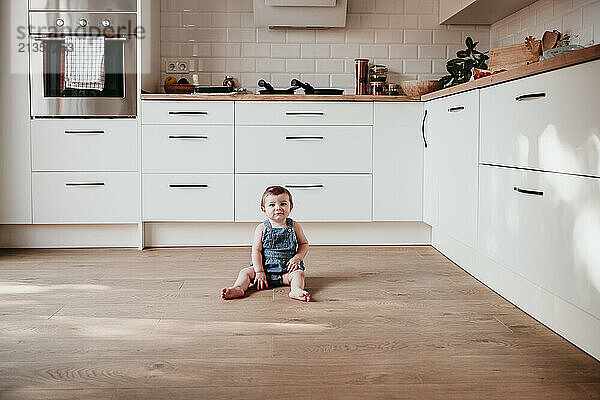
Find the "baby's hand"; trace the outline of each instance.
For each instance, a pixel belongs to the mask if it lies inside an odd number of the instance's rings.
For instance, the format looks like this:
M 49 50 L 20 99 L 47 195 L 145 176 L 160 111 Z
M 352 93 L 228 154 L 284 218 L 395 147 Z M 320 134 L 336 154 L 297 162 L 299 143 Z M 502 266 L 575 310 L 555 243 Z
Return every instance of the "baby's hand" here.
M 268 288 L 268 283 L 266 277 L 266 273 L 263 271 L 259 271 L 261 272 L 256 272 L 254 283 L 256 286 L 257 290 L 269 289 Z
M 296 270 L 300 269 L 301 265 L 300 266 L 301 261 L 302 261 L 300 257 L 296 256 L 292 257 L 286 264 L 288 267 L 288 272 L 292 272 Z

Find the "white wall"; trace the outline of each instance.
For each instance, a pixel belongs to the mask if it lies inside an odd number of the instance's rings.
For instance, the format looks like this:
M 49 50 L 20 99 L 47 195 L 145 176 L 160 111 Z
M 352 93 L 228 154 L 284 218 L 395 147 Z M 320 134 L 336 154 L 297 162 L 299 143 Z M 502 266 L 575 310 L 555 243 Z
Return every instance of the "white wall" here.
M 492 25 L 490 31 L 490 44 L 492 48 L 524 42 L 525 37 L 531 35 L 541 40 L 544 31 L 556 29 L 561 32 L 579 35 L 579 39 L 571 43 L 576 44 L 587 45 L 600 43 L 600 0 L 540 0 Z
M 342 87 L 349 93 L 354 93 L 354 57 L 368 58 L 377 63 L 387 65 L 392 73 L 388 80 L 392 82 L 409 79 L 436 79 L 446 74 L 445 63 L 448 58 L 455 57 L 456 51 L 464 47 L 464 40 L 468 35 L 481 42 L 479 49 L 487 51 L 489 42 L 489 26 L 440 26 L 438 22 L 439 0 L 350 0 L 346 28 L 317 31 L 305 30 L 274 31 L 253 27 L 253 0 L 162 0 L 162 27 L 161 48 L 163 79 L 166 58 L 191 58 L 203 65 L 203 72 L 199 72 L 202 84 L 220 85 L 225 74 L 234 75 L 243 86 L 256 90 L 258 79 L 263 78 L 277 87 L 288 87 L 292 77 L 307 81 L 317 87 Z

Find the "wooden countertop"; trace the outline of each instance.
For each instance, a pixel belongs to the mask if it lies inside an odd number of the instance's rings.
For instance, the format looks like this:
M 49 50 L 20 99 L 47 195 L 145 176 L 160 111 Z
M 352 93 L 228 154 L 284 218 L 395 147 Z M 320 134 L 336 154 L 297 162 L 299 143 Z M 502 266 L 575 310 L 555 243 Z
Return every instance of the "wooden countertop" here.
M 408 96 L 382 96 L 360 95 L 267 95 L 245 94 L 217 95 L 189 94 L 141 94 L 141 100 L 183 101 L 328 101 L 377 102 L 419 102 L 420 100 L 407 97 Z
M 504 72 L 482 78 L 427 94 L 421 97 L 422 102 L 454 94 L 485 87 L 545 72 L 570 66 L 598 59 L 600 59 L 600 45 L 595 45 L 566 54 L 554 57 L 550 59 L 540 61 Z M 600 77 L 589 77 L 597 79 Z

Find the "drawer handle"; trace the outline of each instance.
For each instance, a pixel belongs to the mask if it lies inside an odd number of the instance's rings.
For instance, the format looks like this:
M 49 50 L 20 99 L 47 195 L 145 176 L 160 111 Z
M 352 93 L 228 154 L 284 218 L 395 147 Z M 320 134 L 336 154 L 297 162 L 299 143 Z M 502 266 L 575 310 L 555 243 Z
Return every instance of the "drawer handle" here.
M 193 116 L 204 115 L 208 115 L 208 112 L 202 111 L 172 111 L 168 113 L 170 114 L 168 115 L 183 116 Z
M 448 109 L 448 113 L 449 111 L 450 113 L 463 111 L 466 108 L 463 106 L 458 106 L 456 107 L 452 107 Z
M 324 112 L 320 111 L 287 111 L 286 114 L 288 116 L 324 116 Z
M 105 186 L 105 183 L 101 182 L 69 182 L 64 184 L 67 187 L 101 187 Z
M 172 188 L 180 188 L 185 189 L 194 188 L 192 189 L 201 188 L 208 188 L 208 185 L 204 184 L 170 184 L 169 187 Z
M 208 139 L 208 136 L 202 135 L 169 135 L 168 138 L 171 139 L 204 139 L 204 140 Z
M 319 189 L 324 187 L 324 185 L 320 184 L 299 185 L 290 184 L 292 185 L 285 185 L 285 188 L 296 189 Z
M 324 137 L 322 136 L 286 136 L 285 140 L 307 140 L 312 141 L 316 140 L 319 141 L 324 140 Z
M 532 195 L 543 196 L 544 193 L 541 191 L 539 191 L 524 189 L 514 186 L 516 187 L 512 188 L 516 191 L 520 193 Z
M 85 136 L 102 135 L 106 132 L 105 131 L 99 130 L 66 130 L 64 131 L 65 135 L 72 135 Z
M 533 99 L 544 98 L 546 97 L 546 93 L 531 93 L 533 94 L 529 94 L 521 95 L 515 98 L 516 101 L 533 100 Z

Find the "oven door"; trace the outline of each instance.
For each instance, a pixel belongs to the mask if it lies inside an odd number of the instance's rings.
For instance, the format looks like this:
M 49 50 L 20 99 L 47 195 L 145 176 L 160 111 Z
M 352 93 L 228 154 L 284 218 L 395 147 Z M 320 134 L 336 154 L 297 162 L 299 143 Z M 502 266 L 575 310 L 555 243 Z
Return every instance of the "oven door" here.
M 109 37 L 105 38 L 105 82 L 103 91 L 87 89 L 74 89 L 66 88 L 65 81 L 65 46 L 64 36 L 31 35 L 30 61 L 31 73 L 31 113 L 33 117 L 135 117 L 137 113 L 136 36 Z
M 136 12 L 137 7 L 136 0 L 29 0 L 29 11 L 103 11 L 126 12 Z

